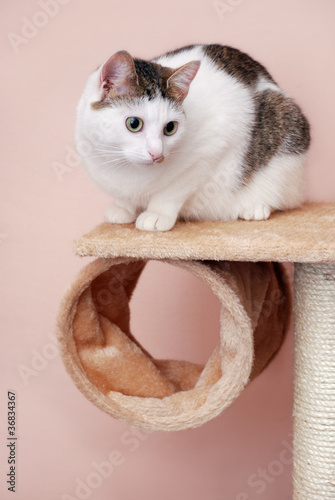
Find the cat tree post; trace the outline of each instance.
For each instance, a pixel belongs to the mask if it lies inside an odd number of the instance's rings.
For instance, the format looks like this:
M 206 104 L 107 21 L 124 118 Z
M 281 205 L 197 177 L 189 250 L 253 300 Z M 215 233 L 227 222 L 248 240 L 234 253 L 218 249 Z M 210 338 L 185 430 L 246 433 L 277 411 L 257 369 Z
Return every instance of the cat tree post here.
M 96 256 L 107 259 L 129 258 L 139 262 L 152 259 L 190 261 L 205 261 L 213 265 L 213 261 L 222 261 L 295 263 L 294 289 L 295 295 L 295 360 L 294 401 L 294 500 L 329 500 L 335 498 L 335 203 L 312 203 L 291 211 L 275 213 L 266 221 L 250 222 L 246 221 L 178 223 L 171 231 L 152 233 L 136 230 L 133 225 L 102 224 L 76 241 L 76 252 L 82 256 Z M 72 343 L 71 335 L 66 334 L 72 321 L 70 305 L 65 300 L 60 319 L 63 356 L 70 373 L 78 373 L 82 368 L 75 355 L 68 354 L 68 346 Z M 81 373 L 80 387 L 86 396 L 94 402 L 94 398 L 89 396 L 89 383 Z M 87 321 L 84 307 L 82 321 Z M 88 304 L 91 299 L 87 296 Z
M 295 500 L 314 500 L 324 499 L 330 500 L 335 498 L 335 264 L 296 264 L 294 285 L 295 291 L 295 386 L 294 409 L 294 474 Z

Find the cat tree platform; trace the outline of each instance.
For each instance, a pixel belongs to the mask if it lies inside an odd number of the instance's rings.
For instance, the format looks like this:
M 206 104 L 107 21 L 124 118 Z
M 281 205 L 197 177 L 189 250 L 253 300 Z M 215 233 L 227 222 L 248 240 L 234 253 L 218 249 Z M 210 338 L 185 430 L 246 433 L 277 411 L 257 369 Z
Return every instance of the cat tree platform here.
M 288 281 L 279 277 L 285 267 L 282 263 L 294 262 L 295 371 L 294 422 L 294 500 L 335 499 L 335 203 L 311 203 L 295 210 L 275 213 L 266 221 L 202 222 L 179 222 L 171 231 L 152 233 L 137 231 L 133 224 L 125 225 L 103 224 L 76 240 L 76 253 L 81 256 L 99 256 L 98 262 L 90 264 L 90 270 L 82 273 L 79 284 L 71 288 L 63 302 L 59 323 L 61 347 L 65 364 L 77 384 L 89 399 L 106 411 L 113 414 L 107 407 L 106 391 L 101 398 L 93 394 L 89 381 L 83 382 L 79 372 L 85 363 L 84 356 L 79 363 L 75 350 L 69 357 L 68 352 L 71 348 L 72 321 L 79 308 L 71 305 L 79 293 L 98 277 L 115 265 L 120 277 L 127 266 L 131 266 L 131 273 L 124 276 L 122 290 L 127 292 L 129 298 L 145 262 L 154 259 L 170 262 L 190 270 L 204 279 L 222 300 L 232 300 L 230 313 L 240 317 L 235 326 L 239 333 L 231 336 L 225 360 L 227 367 L 241 353 L 233 344 L 239 334 L 241 342 L 254 343 L 254 364 L 252 369 L 252 354 L 239 358 L 239 365 L 231 365 L 239 382 L 238 388 L 232 379 L 224 387 L 224 391 L 238 393 L 246 383 L 264 368 L 280 344 L 286 321 L 278 322 L 278 318 L 290 315 L 289 305 L 283 309 L 279 301 L 263 319 L 263 324 L 245 320 L 248 316 L 254 320 L 255 311 L 249 314 L 254 292 L 258 294 L 257 281 L 262 276 L 268 288 L 287 296 Z M 178 408 L 185 403 L 181 398 L 199 376 L 198 368 L 193 366 L 183 372 L 185 367 L 154 360 L 158 368 L 175 382 L 182 372 L 190 378 L 177 394 L 164 398 L 165 390 L 170 391 L 165 379 L 157 378 L 158 399 L 153 395 L 144 403 L 139 392 L 135 399 L 135 405 L 127 408 L 128 414 L 143 406 L 143 416 L 154 412 L 163 429 L 169 414 L 172 421 Z M 221 346 L 208 363 L 207 372 L 195 387 L 202 402 L 191 409 L 196 413 L 203 402 L 214 398 L 213 389 L 221 384 L 221 372 L 216 374 L 213 386 L 208 389 L 209 378 L 213 377 Z M 92 303 L 92 296 L 86 298 L 77 330 L 91 322 L 93 315 L 87 312 Z M 257 343 L 273 337 L 273 344 L 267 347 L 267 354 L 257 350 Z M 119 316 L 123 322 L 123 304 L 119 302 L 114 305 L 114 318 Z M 124 395 L 114 395 L 114 405 L 121 414 Z M 258 297 L 261 311 L 264 304 L 269 305 L 269 297 Z M 96 373 L 96 380 L 103 393 L 104 383 Z M 218 414 L 224 406 L 218 408 L 215 401 L 212 412 Z M 272 334 L 265 337 L 261 331 L 264 326 Z M 159 401 L 161 414 L 157 411 L 154 401 Z M 240 377 L 247 364 L 249 372 Z M 171 399 L 171 406 L 163 406 L 165 401 Z M 127 336 L 136 343 L 129 331 Z M 232 318 L 225 317 L 227 325 Z M 135 352 L 131 345 L 130 356 Z M 143 420 L 144 427 L 149 421 Z
M 171 259 L 206 260 L 257 261 L 322 263 L 335 261 L 335 203 L 310 203 L 299 209 L 271 214 L 270 220 L 253 222 L 240 220 L 232 222 L 178 222 L 171 232 L 144 232 L 135 230 L 133 224 L 121 225 L 104 223 L 75 241 L 75 252 L 80 256 L 97 255 L 104 257 L 129 257 L 149 259 Z

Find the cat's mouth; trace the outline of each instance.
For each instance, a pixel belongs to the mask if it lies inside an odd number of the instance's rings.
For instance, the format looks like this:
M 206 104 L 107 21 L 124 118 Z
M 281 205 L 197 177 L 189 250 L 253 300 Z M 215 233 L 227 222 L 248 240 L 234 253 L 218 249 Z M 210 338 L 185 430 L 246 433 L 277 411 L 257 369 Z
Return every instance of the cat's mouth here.
M 126 162 L 134 167 L 143 168 L 151 168 L 149 167 L 155 168 L 156 163 L 158 165 L 157 166 L 165 161 L 167 157 L 163 155 L 165 154 L 158 155 L 154 157 L 149 157 L 145 155 L 138 155 L 132 154 L 134 155 L 127 155 L 125 159 Z
M 153 159 L 153 163 L 161 163 L 163 162 L 165 158 L 164 159 L 164 155 L 161 155 L 161 156 L 155 159 Z
M 146 166 L 150 167 L 150 166 L 154 167 L 156 165 L 154 164 L 159 164 L 163 162 L 165 159 L 164 155 L 162 155 L 156 158 L 147 159 L 140 159 L 139 163 Z

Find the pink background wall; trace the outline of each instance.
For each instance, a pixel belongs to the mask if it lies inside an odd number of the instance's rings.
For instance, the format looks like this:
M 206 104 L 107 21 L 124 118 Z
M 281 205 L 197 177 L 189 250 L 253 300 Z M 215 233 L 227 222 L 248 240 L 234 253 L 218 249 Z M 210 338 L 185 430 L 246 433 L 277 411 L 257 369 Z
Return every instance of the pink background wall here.
M 19 0 L 2 4 L 0 20 L 2 30 L 1 195 L 0 253 L 1 257 L 1 334 L 0 461 L 0 498 L 12 498 L 5 485 L 6 463 L 6 390 L 16 390 L 18 401 L 18 467 L 16 500 L 31 500 L 89 498 L 100 500 L 160 499 L 193 500 L 290 500 L 291 493 L 292 334 L 270 367 L 246 389 L 239 399 L 221 416 L 199 429 L 169 434 L 160 432 L 148 435 L 115 421 L 97 409 L 82 396 L 65 372 L 54 342 L 55 320 L 59 303 L 66 287 L 86 262 L 73 255 L 72 240 L 100 222 L 109 200 L 91 181 L 73 156 L 75 107 L 87 76 L 102 61 L 115 51 L 123 48 L 140 57 L 151 57 L 184 44 L 201 42 L 230 44 L 246 51 L 266 65 L 274 77 L 302 106 L 312 125 L 313 143 L 310 156 L 306 194 L 310 199 L 335 200 L 334 138 L 335 38 L 335 3 L 331 0 L 221 0 L 220 16 L 212 0 L 128 1 L 81 0 Z M 218 328 L 218 304 L 204 285 L 183 271 L 152 262 L 143 276 L 133 301 L 133 325 L 137 335 L 156 355 L 185 357 L 194 361 L 204 360 L 214 343 Z M 116 451 L 114 470 L 105 478 L 98 474 L 94 465 L 107 460 L 112 451 Z M 58 178 L 54 169 L 57 162 L 67 168 Z M 49 14 L 42 15 L 44 3 Z M 27 25 L 27 20 L 40 26 Z

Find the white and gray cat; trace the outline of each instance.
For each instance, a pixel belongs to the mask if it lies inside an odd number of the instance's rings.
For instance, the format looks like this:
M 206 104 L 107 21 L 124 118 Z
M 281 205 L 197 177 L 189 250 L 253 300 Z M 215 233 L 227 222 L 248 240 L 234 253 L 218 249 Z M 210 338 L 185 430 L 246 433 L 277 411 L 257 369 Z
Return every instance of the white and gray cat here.
M 287 94 L 280 89 L 265 68 L 246 54 L 234 48 L 218 45 L 194 45 L 175 50 L 150 61 L 134 58 L 126 51 L 118 51 L 90 76 L 78 106 L 76 136 L 77 147 L 86 168 L 94 180 L 113 197 L 115 203 L 105 213 L 106 221 L 116 223 L 136 222 L 137 229 L 165 231 L 171 229 L 179 217 L 185 220 L 202 220 L 267 219 L 272 211 L 294 208 L 302 202 L 305 158 L 310 142 L 309 125 L 301 110 Z

